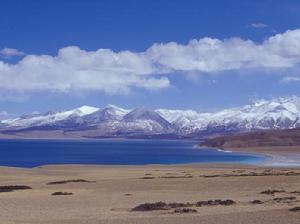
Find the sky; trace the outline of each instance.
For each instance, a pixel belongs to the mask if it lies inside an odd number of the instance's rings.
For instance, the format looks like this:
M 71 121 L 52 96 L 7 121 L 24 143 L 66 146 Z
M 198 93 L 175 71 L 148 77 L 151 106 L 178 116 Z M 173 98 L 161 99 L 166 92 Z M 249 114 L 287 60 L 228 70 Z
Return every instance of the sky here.
M 171 0 L 150 1 L 144 0 L 88 0 L 59 0 L 1 0 L 0 5 L 0 119 L 22 114 L 52 110 L 64 110 L 86 105 L 102 107 L 108 104 L 114 104 L 126 108 L 143 107 L 152 108 L 193 109 L 201 112 L 214 111 L 246 104 L 253 100 L 296 95 L 300 95 L 300 2 L 296 0 L 246 0 L 242 1 L 234 0 Z

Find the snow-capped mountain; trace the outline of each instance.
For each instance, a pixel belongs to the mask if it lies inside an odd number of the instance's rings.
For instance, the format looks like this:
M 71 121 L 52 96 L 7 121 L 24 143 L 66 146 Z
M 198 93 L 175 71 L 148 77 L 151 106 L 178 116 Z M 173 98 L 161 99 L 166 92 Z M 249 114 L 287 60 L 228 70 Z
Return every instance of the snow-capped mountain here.
M 67 120 L 76 117 L 81 117 L 94 113 L 99 110 L 99 108 L 87 106 L 83 106 L 72 110 L 66 111 L 61 112 L 49 111 L 43 114 L 35 114 L 22 116 L 18 118 L 5 120 L 1 121 L 0 125 L 3 127 L 10 128 L 22 129 L 27 128 L 38 126 L 51 125 L 55 124 L 58 122 Z
M 103 109 L 85 106 L 68 111 L 62 112 L 54 112 L 20 117 L 20 118 L 5 120 L 1 122 L 2 130 L 16 130 L 20 131 L 29 130 L 62 130 L 67 131 L 90 130 L 97 130 L 96 134 L 105 136 L 112 135 L 134 135 L 134 133 L 141 135 L 144 134 L 161 134 L 173 132 L 173 130 L 170 123 L 154 111 L 141 108 L 131 110 L 127 110 L 113 105 L 109 105 Z
M 87 123 L 91 125 L 96 125 L 100 123 L 113 120 L 120 121 L 122 120 L 124 116 L 130 112 L 130 110 L 128 110 L 112 105 L 108 105 L 108 106 L 101 110 L 100 109 L 97 111 L 88 115 L 84 118 Z
M 243 131 L 261 129 L 284 129 L 300 127 L 300 97 L 291 97 L 287 98 L 279 98 L 269 101 L 263 100 L 257 101 L 249 105 L 242 107 L 223 110 L 215 113 L 198 113 L 194 111 L 179 111 L 157 110 L 166 120 L 179 127 L 181 132 L 186 134 L 194 132 L 213 131 L 217 132 L 228 131 Z
M 171 132 L 173 131 L 170 123 L 166 120 L 160 115 L 157 112 L 149 110 L 142 108 L 137 108 L 125 115 L 123 121 L 132 127 L 134 127 L 137 123 L 139 127 L 138 129 L 142 131 L 145 127 L 153 133 L 164 133 Z
M 94 136 L 120 136 L 151 135 L 170 134 L 178 136 L 198 136 L 210 134 L 217 134 L 227 132 L 238 132 L 262 129 L 287 129 L 300 127 L 300 97 L 290 97 L 288 98 L 279 98 L 272 100 L 261 100 L 243 107 L 228 109 L 213 113 L 201 113 L 191 110 L 170 110 L 166 109 L 150 110 L 142 108 L 130 109 L 124 109 L 113 105 L 109 105 L 103 109 L 87 106 L 80 107 L 72 110 L 61 112 L 56 112 L 52 111 L 42 114 L 25 115 L 18 118 L 0 121 L 1 130 L 16 130 L 21 131 L 26 129 L 35 130 L 50 130 L 79 131 L 86 130 Z

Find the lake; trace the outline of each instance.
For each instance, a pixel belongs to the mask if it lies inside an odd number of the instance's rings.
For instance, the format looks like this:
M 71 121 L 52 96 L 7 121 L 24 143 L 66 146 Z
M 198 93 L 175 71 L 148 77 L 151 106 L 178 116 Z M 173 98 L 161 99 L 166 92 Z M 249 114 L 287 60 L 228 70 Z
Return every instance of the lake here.
M 210 163 L 215 162 L 238 163 L 255 163 L 264 159 L 262 156 L 234 153 L 223 152 L 210 149 L 198 149 L 193 146 L 199 142 L 180 140 L 91 140 L 0 140 L 0 150 L 1 154 L 0 161 L 0 166 L 5 166 L 24 167 L 28 168 L 50 164 L 88 164 L 111 165 L 134 165 L 157 164 L 173 164 L 196 163 Z

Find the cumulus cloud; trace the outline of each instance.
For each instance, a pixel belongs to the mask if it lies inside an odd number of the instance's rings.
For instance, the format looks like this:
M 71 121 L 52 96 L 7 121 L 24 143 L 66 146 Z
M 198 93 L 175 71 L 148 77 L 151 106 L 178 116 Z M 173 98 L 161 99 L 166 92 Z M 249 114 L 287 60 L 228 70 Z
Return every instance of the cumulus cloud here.
M 115 52 L 109 49 L 101 49 L 94 51 L 86 51 L 75 46 L 66 47 L 59 50 L 56 56 L 46 55 L 27 55 L 14 65 L 0 60 L 0 87 L 2 91 L 29 93 L 39 91 L 57 91 L 61 92 L 80 91 L 101 91 L 110 94 L 126 94 L 133 88 L 141 88 L 155 90 L 170 87 L 169 76 L 175 73 L 186 75 L 192 74 L 196 75 L 220 73 L 232 70 L 267 69 L 275 72 L 295 68 L 300 62 L 300 28 L 272 36 L 261 43 L 256 43 L 250 40 L 245 40 L 238 38 L 231 38 L 223 40 L 208 37 L 192 40 L 186 44 L 180 44 L 175 42 L 163 43 L 156 43 L 143 52 L 137 52 L 127 51 Z
M 16 49 L 12 48 L 4 48 L 0 50 L 0 56 L 6 58 L 10 58 L 16 56 L 21 56 L 25 55 L 25 53 Z
M 153 76 L 154 69 L 149 60 L 143 54 L 126 51 L 116 53 L 108 49 L 100 49 L 96 51 L 88 51 L 82 50 L 74 46 L 60 49 L 56 56 L 44 55 L 28 55 L 16 64 L 11 64 L 0 62 L 0 87 L 17 91 L 21 90 L 25 92 L 36 91 L 57 91 L 62 92 L 88 90 L 102 91 L 110 94 L 123 93 L 127 93 L 133 87 L 140 87 L 148 89 L 156 89 L 168 87 L 169 83 L 167 77 Z
M 260 28 L 265 28 L 269 26 L 263 23 L 253 23 L 252 22 L 251 27 L 259 29 Z
M 147 50 L 146 54 L 148 58 L 160 67 L 162 67 L 166 70 L 175 71 L 194 71 L 210 73 L 231 70 L 258 68 L 267 69 L 289 68 L 294 66 L 300 62 L 300 29 L 298 29 L 273 36 L 261 43 L 256 43 L 250 40 L 245 40 L 238 38 L 233 38 L 222 40 L 210 38 L 204 38 L 197 40 L 192 40 L 186 45 L 179 44 L 174 42 L 163 44 L 155 44 Z

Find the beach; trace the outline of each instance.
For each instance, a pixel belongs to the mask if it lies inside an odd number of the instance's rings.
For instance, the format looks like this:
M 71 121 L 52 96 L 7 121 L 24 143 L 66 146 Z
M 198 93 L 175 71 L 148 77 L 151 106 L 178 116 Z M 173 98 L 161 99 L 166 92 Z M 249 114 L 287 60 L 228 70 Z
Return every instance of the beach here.
M 14 224 L 38 224 L 42 223 L 51 224 L 79 224 L 83 223 L 94 224 L 104 223 L 109 224 L 146 223 L 217 223 L 227 224 L 238 223 L 273 223 L 299 223 L 300 213 L 297 208 L 300 204 L 300 168 L 295 167 L 285 168 L 267 167 L 233 164 L 190 164 L 188 165 L 160 165 L 126 166 L 68 165 L 55 165 L 38 167 L 30 169 L 4 167 L 0 168 L 0 204 L 0 217 L 1 223 Z M 162 202 L 164 204 L 144 204 Z M 18 188 L 13 186 L 23 186 Z
M 267 158 L 257 165 L 264 166 L 270 166 L 275 167 L 273 166 L 282 167 L 300 167 L 300 146 L 296 145 L 298 146 L 268 146 L 246 147 L 222 147 L 222 149 L 216 149 L 218 150 L 222 150 L 226 152 L 250 153 L 258 155 L 262 155 L 266 157 Z

